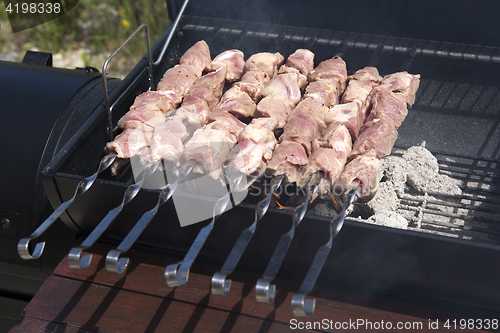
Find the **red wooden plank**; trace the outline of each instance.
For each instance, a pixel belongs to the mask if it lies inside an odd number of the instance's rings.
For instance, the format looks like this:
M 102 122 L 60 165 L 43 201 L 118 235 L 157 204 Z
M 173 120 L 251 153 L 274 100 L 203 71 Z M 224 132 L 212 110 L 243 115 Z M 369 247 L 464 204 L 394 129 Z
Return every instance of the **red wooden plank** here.
M 16 323 L 10 331 L 10 333 L 39 333 L 54 332 L 77 333 L 94 333 L 97 331 L 91 331 L 82 329 L 78 327 L 71 326 L 66 324 L 62 324 L 28 316 L 23 313 Z
M 86 330 L 104 332 L 156 332 L 179 331 L 184 330 L 202 332 L 255 332 L 264 329 L 274 332 L 289 332 L 289 326 L 276 322 L 259 318 L 251 317 L 207 307 L 210 298 L 209 294 L 197 304 L 176 301 L 171 298 L 163 298 L 85 282 L 55 276 L 51 276 L 45 283 L 27 307 L 25 311 L 25 316 L 42 319 L 58 325 L 65 325 L 73 327 L 80 327 Z M 16 327 L 19 332 L 24 331 L 22 323 Z M 176 291 L 172 291 L 170 297 L 174 296 Z
M 65 258 L 58 266 L 54 274 L 137 292 L 184 301 L 195 304 L 202 303 L 210 307 L 257 317 L 271 319 L 289 325 L 292 320 L 319 322 L 326 320 L 333 323 L 350 323 L 359 319 L 374 323 L 386 322 L 397 323 L 418 322 L 422 323 L 423 329 L 428 328 L 429 319 L 434 320 L 439 319 L 442 324 L 444 320 L 451 318 L 468 319 L 463 315 L 443 311 L 436 308 L 418 306 L 386 298 L 368 296 L 360 294 L 338 290 L 323 286 L 317 286 L 313 294 L 317 299 L 316 311 L 313 316 L 306 319 L 294 317 L 291 308 L 291 297 L 298 288 L 298 283 L 280 279 L 276 280 L 278 290 L 274 304 L 259 303 L 255 301 L 255 291 L 253 286 L 259 277 L 258 273 L 247 272 L 236 274 L 229 295 L 225 297 L 214 295 L 210 296 L 210 285 L 211 275 L 191 273 L 188 282 L 185 286 L 174 289 L 169 287 L 165 282 L 163 273 L 166 265 L 174 262 L 178 259 L 163 255 L 133 251 L 127 254 L 131 259 L 131 264 L 125 276 L 107 272 L 104 266 L 104 257 L 111 247 L 100 244 L 92 249 L 95 257 L 89 270 L 74 270 L 70 269 Z M 214 271 L 214 267 L 207 266 L 202 263 L 196 264 L 203 271 Z

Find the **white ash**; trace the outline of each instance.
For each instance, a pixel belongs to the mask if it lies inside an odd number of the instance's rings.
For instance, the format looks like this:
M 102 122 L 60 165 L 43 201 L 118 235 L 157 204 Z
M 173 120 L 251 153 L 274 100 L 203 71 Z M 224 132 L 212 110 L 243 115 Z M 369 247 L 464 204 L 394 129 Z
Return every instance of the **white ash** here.
M 426 149 L 425 143 L 420 146 L 415 146 L 406 150 L 395 149 L 393 155 L 381 160 L 381 166 L 379 190 L 370 202 L 361 204 L 356 202 L 347 209 L 346 214 L 350 219 L 363 223 L 370 223 L 393 228 L 417 230 L 423 232 L 463 239 L 470 239 L 500 244 L 500 236 L 490 231 L 500 231 L 499 227 L 489 222 L 498 220 L 498 204 L 494 201 L 489 201 L 488 192 L 471 195 L 468 191 L 462 194 L 461 187 L 480 190 L 490 190 L 495 188 L 490 182 L 465 178 L 453 170 L 462 163 L 459 156 L 456 160 L 445 156 L 438 164 L 437 159 Z M 336 216 L 330 201 L 317 201 L 311 211 L 317 215 Z M 457 180 L 451 177 L 462 177 Z
M 407 229 L 408 225 L 408 220 L 399 214 L 393 211 L 381 211 L 368 218 L 368 222 L 384 226 L 403 229 Z
M 462 193 L 458 186 L 459 182 L 445 175 L 439 173 L 439 167 L 438 162 L 435 156 L 422 146 L 415 146 L 410 148 L 403 154 L 402 158 L 406 160 L 407 178 L 407 184 L 419 191 L 424 192 L 430 192 L 443 194 L 458 195 Z
M 369 202 L 362 204 L 358 204 L 358 206 L 365 214 L 361 215 L 372 215 L 382 211 L 396 211 L 400 204 L 400 200 L 394 183 L 387 181 L 383 182 L 380 182 L 378 191 L 374 197 Z
M 379 189 L 373 199 L 366 203 L 353 205 L 351 216 L 359 218 L 363 221 L 391 227 L 407 229 L 408 219 L 419 221 L 423 218 L 422 208 L 450 211 L 450 207 L 431 205 L 426 206 L 427 200 L 437 200 L 425 193 L 453 195 L 460 195 L 461 191 L 458 185 L 461 182 L 440 173 L 437 158 L 425 148 L 425 142 L 420 146 L 414 146 L 402 152 L 402 156 L 389 156 L 381 160 L 381 171 Z M 410 201 L 417 201 L 423 204 L 419 206 L 408 207 L 406 200 L 402 202 L 401 198 L 410 198 Z M 420 228 L 420 223 L 416 226 Z
M 330 217 L 332 218 L 337 216 L 338 215 L 333 208 L 332 205 L 329 201 L 321 200 L 314 205 L 311 210 L 311 213 L 318 215 Z M 352 210 L 353 205 L 351 205 L 346 211 L 346 215 L 349 215 L 351 210 Z
M 405 185 L 407 181 L 407 177 L 406 160 L 401 157 L 395 156 L 388 156 L 388 157 L 381 159 L 381 174 L 380 179 L 381 183 L 391 184 L 394 191 L 400 194 L 404 193 Z

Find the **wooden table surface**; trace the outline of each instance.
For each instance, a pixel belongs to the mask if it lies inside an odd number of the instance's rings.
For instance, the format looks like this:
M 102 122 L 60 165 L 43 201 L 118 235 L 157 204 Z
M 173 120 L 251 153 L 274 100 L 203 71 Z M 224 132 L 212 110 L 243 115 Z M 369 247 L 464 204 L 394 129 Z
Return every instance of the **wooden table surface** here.
M 471 316 L 456 310 L 444 310 L 436 306 L 425 305 L 407 300 L 403 301 L 387 296 L 378 296 L 330 286 L 317 285 L 312 294 L 317 300 L 316 311 L 312 317 L 294 317 L 291 308 L 291 298 L 301 283 L 280 277 L 276 279 L 277 291 L 274 303 L 256 303 L 254 285 L 262 272 L 243 271 L 239 270 L 232 275 L 233 282 L 228 297 L 218 296 L 210 294 L 210 281 L 215 269 L 205 262 L 195 262 L 187 284 L 183 287 L 169 288 L 164 279 L 164 268 L 179 259 L 167 254 L 141 250 L 131 250 L 125 254 L 131 259 L 127 272 L 123 275 L 108 272 L 105 268 L 105 256 L 113 247 L 106 244 L 97 244 L 90 250 L 94 257 L 88 270 L 76 270 L 69 268 L 67 258 L 63 259 L 23 312 L 11 332 L 168 332 L 284 332 L 297 331 L 299 327 L 311 328 L 315 331 L 340 332 L 397 331 L 397 325 L 415 325 L 407 332 L 464 332 L 459 326 L 446 328 L 442 325 L 448 319 L 467 319 Z M 439 330 L 428 327 L 434 324 L 439 319 Z

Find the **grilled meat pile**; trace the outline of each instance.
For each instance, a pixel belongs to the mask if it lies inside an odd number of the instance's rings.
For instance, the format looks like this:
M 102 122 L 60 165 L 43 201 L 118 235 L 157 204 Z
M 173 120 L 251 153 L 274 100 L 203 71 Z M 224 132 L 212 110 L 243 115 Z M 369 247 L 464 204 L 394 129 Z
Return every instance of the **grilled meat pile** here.
M 314 67 L 314 55 L 310 50 L 298 49 L 286 59 L 279 53 L 260 53 L 252 55 L 245 62 L 243 52 L 230 49 L 211 59 L 208 45 L 200 40 L 181 57 L 179 64 L 167 71 L 159 82 L 157 91 L 149 91 L 138 96 L 128 112 L 117 122 L 122 131 L 114 140 L 106 145 L 107 152 L 115 152 L 122 160 L 138 155 L 144 164 L 162 160 L 173 166 L 196 162 L 193 172 L 212 176 L 216 180 L 225 166 L 251 179 L 258 179 L 265 173 L 273 176 L 284 175 L 289 182 L 301 187 L 318 182 L 320 195 L 327 195 L 334 188 L 337 193 L 357 188 L 356 198 L 360 201 L 369 201 L 377 191 L 381 158 L 389 155 L 397 137 L 397 130 L 414 102 L 420 76 L 402 72 L 381 77 L 375 67 L 365 67 L 348 76 L 346 63 L 340 57 L 324 60 Z

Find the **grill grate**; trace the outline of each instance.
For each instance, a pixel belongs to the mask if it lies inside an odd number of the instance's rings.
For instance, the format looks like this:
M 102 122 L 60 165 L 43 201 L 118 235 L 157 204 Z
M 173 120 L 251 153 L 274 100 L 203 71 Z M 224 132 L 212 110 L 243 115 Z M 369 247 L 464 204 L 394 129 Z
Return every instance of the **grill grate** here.
M 199 39 L 205 39 L 215 54 L 232 47 L 240 49 L 247 54 L 264 51 L 290 53 L 297 48 L 310 48 L 321 59 L 341 54 L 353 70 L 368 65 L 378 67 L 381 73 L 409 70 L 411 66 L 430 71 L 428 67 L 422 67 L 422 62 L 441 65 L 451 60 L 460 60 L 473 63 L 500 63 L 500 48 L 493 47 L 431 41 L 396 37 L 299 27 L 294 27 L 185 15 L 181 21 L 177 33 L 182 42 L 192 43 Z M 437 150 L 441 143 L 438 135 L 436 143 L 430 143 L 431 151 L 438 159 L 440 172 L 460 181 L 461 195 L 446 195 L 441 193 L 419 192 L 407 187 L 404 194 L 399 196 L 401 202 L 397 211 L 409 221 L 409 229 L 424 231 L 458 238 L 500 243 L 500 175 L 498 160 L 486 157 L 473 157 L 456 153 L 460 149 L 448 144 L 447 148 L 454 153 Z M 426 73 L 420 87 L 415 104 L 410 112 L 419 118 L 423 113 L 441 114 L 445 116 L 488 121 L 491 126 L 483 142 L 475 143 L 475 151 L 467 150 L 466 154 L 495 156 L 499 151 L 490 147 L 496 143 L 495 135 L 499 123 L 498 119 L 500 95 L 499 88 L 480 83 L 471 83 L 467 71 L 452 78 L 446 77 L 444 82 L 439 74 L 434 75 L 438 80 L 432 78 Z M 407 120 L 400 131 L 398 143 L 408 147 L 415 144 L 422 136 L 415 135 L 415 130 L 409 130 L 404 126 L 413 120 Z M 462 69 L 470 65 L 461 62 L 457 66 Z M 433 136 L 432 129 L 422 129 L 429 135 Z M 127 183 L 133 181 L 128 172 Z M 393 155 L 402 155 L 396 148 Z
M 281 46 L 283 42 L 296 42 L 301 44 L 305 47 L 311 47 L 315 44 L 331 47 L 339 47 L 370 50 L 374 52 L 371 65 L 377 65 L 377 60 L 383 52 L 393 52 L 403 54 L 408 56 L 403 64 L 408 67 L 415 55 L 422 55 L 457 60 L 461 59 L 475 61 L 500 63 L 500 47 L 436 41 L 370 34 L 299 27 L 292 27 L 269 24 L 264 24 L 248 22 L 243 23 L 235 20 L 202 17 L 189 15 L 184 15 L 181 24 L 181 31 L 195 31 L 203 34 L 208 41 L 219 38 L 227 38 L 232 35 L 232 39 L 236 38 L 242 46 L 246 43 L 245 39 L 257 38 L 270 40 L 275 47 Z
M 161 71 L 177 63 L 181 53 L 201 38 L 208 42 L 212 53 L 216 54 L 231 48 L 238 48 L 248 55 L 258 52 L 280 52 L 286 56 L 299 48 L 309 48 L 315 53 L 317 62 L 339 54 L 346 60 L 350 73 L 367 65 L 376 66 L 382 75 L 402 70 L 421 74 L 422 78 L 416 101 L 400 129 L 397 144 L 400 148 L 415 146 L 426 140 L 426 147 L 438 157 L 441 172 L 461 181 L 462 196 L 431 193 L 419 193 L 410 189 L 399 197 L 402 203 L 399 210 L 410 221 L 410 228 L 464 238 L 500 243 L 499 228 L 500 195 L 498 161 L 500 150 L 500 90 L 495 70 L 500 68 L 500 49 L 493 47 L 439 42 L 397 37 L 290 26 L 285 26 L 197 16 L 183 15 L 163 62 L 156 70 Z M 116 179 L 106 174 L 99 177 L 105 181 L 114 180 L 120 183 L 133 183 L 133 176 L 130 168 L 124 167 L 120 176 Z M 65 163 L 58 172 L 73 174 L 74 163 Z M 114 118 L 119 120 L 121 111 L 125 112 L 127 103 L 123 102 L 120 109 L 116 108 Z M 78 159 L 70 160 L 79 165 Z M 161 75 L 155 75 L 158 81 Z
M 422 192 L 406 187 L 404 194 L 400 195 L 401 203 L 397 211 L 409 221 L 409 229 L 419 230 L 464 239 L 470 239 L 496 243 L 500 243 L 500 192 L 498 188 L 500 184 L 500 173 L 498 169 L 498 161 L 486 158 L 474 158 L 461 155 L 432 151 L 433 155 L 437 157 L 441 173 L 459 181 L 459 186 L 462 191 L 462 195 L 453 195 L 430 192 Z M 397 150 L 392 155 L 400 156 L 402 152 Z

